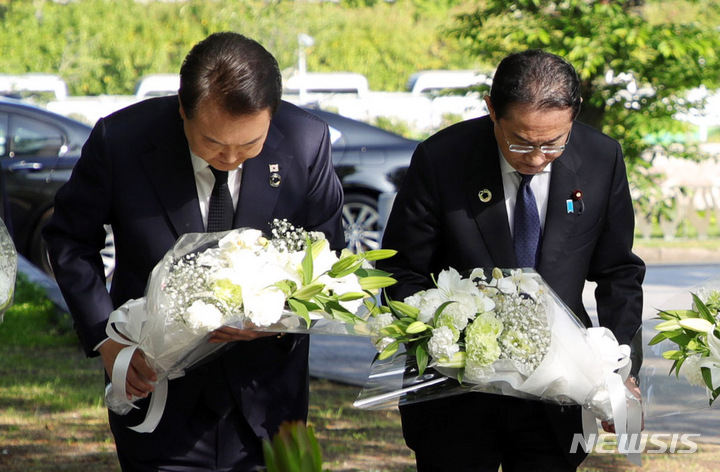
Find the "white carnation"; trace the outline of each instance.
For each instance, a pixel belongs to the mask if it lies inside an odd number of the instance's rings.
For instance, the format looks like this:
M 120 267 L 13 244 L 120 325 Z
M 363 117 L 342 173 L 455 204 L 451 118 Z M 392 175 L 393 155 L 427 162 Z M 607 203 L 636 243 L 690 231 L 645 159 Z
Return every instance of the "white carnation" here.
M 457 341 L 455 333 L 449 327 L 441 326 L 433 330 L 433 334 L 427 345 L 429 355 L 435 359 L 450 359 L 455 353 L 459 352 L 459 345 L 455 342 Z

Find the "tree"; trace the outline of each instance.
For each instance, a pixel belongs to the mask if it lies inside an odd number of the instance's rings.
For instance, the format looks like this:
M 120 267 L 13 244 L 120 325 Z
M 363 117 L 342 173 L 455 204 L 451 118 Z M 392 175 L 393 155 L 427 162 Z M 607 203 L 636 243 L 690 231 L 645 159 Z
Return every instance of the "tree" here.
M 720 35 L 710 26 L 697 22 L 675 23 L 650 23 L 643 15 L 643 1 L 621 0 L 567 0 L 552 2 L 537 0 L 522 0 L 511 2 L 500 0 L 486 0 L 474 12 L 458 16 L 458 25 L 452 32 L 456 37 L 469 40 L 472 52 L 482 60 L 496 64 L 507 54 L 530 48 L 538 48 L 563 56 L 577 68 L 581 79 L 583 104 L 579 119 L 600 129 L 621 141 L 625 152 L 630 180 L 648 212 L 665 212 L 651 203 L 659 198 L 652 192 L 657 188 L 647 170 L 658 145 L 657 136 L 687 130 L 687 125 L 673 118 L 676 113 L 686 111 L 691 104 L 686 99 L 688 90 L 703 84 L 712 90 L 720 85 Z M 686 146 L 679 151 L 675 147 L 672 154 L 687 157 L 698 151 Z M 716 1 L 704 0 L 705 7 L 717 12 L 719 8 Z

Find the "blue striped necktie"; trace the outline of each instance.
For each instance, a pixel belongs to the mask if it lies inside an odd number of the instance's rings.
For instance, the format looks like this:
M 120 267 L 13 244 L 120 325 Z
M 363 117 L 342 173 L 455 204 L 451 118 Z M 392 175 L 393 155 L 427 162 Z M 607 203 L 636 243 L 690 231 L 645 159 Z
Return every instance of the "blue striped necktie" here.
M 541 235 L 541 229 L 538 210 L 535 198 L 530 186 L 533 175 L 520 174 L 522 180 L 517 194 L 514 215 L 514 245 L 518 267 L 529 268 L 535 268 L 537 264 Z

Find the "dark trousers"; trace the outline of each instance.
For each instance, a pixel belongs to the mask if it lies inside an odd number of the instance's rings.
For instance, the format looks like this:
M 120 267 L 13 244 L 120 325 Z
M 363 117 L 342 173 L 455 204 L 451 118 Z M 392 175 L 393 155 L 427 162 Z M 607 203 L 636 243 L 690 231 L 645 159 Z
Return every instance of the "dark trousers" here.
M 418 472 L 497 472 L 501 465 L 503 472 L 534 472 L 538 471 L 569 472 L 576 470 L 556 436 L 543 403 L 506 396 L 483 394 L 467 394 L 431 401 L 401 406 L 403 430 L 408 446 L 415 451 Z
M 202 395 L 193 407 L 186 423 L 179 431 L 156 430 L 153 434 L 172 434 L 170 440 L 166 441 L 160 454 L 155 455 L 152 451 L 135 451 L 138 447 L 136 442 L 133 447 L 124 448 L 117 446 L 117 454 L 123 472 L 238 472 L 264 470 L 262 443 L 240 412 L 231 395 L 220 366 L 216 364 L 209 364 L 210 372 L 206 377 Z

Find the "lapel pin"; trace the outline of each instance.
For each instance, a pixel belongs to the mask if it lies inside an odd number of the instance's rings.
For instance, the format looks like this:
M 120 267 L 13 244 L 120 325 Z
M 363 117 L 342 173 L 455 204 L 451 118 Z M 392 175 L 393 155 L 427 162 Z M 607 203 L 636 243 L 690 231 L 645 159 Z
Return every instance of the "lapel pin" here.
M 487 189 L 482 189 L 478 194 L 478 196 L 481 202 L 486 203 L 490 201 L 492 197 L 492 193 Z
M 279 165 L 277 164 L 269 164 L 269 170 L 271 173 L 278 172 L 279 170 Z
M 281 182 L 281 175 L 276 172 L 274 172 L 270 174 L 269 181 L 270 186 L 276 188 L 280 186 Z
M 571 195 L 570 199 L 566 200 L 567 212 L 569 213 L 573 213 L 576 211 L 578 215 L 582 213 L 584 209 L 583 194 L 581 190 L 574 190 Z

